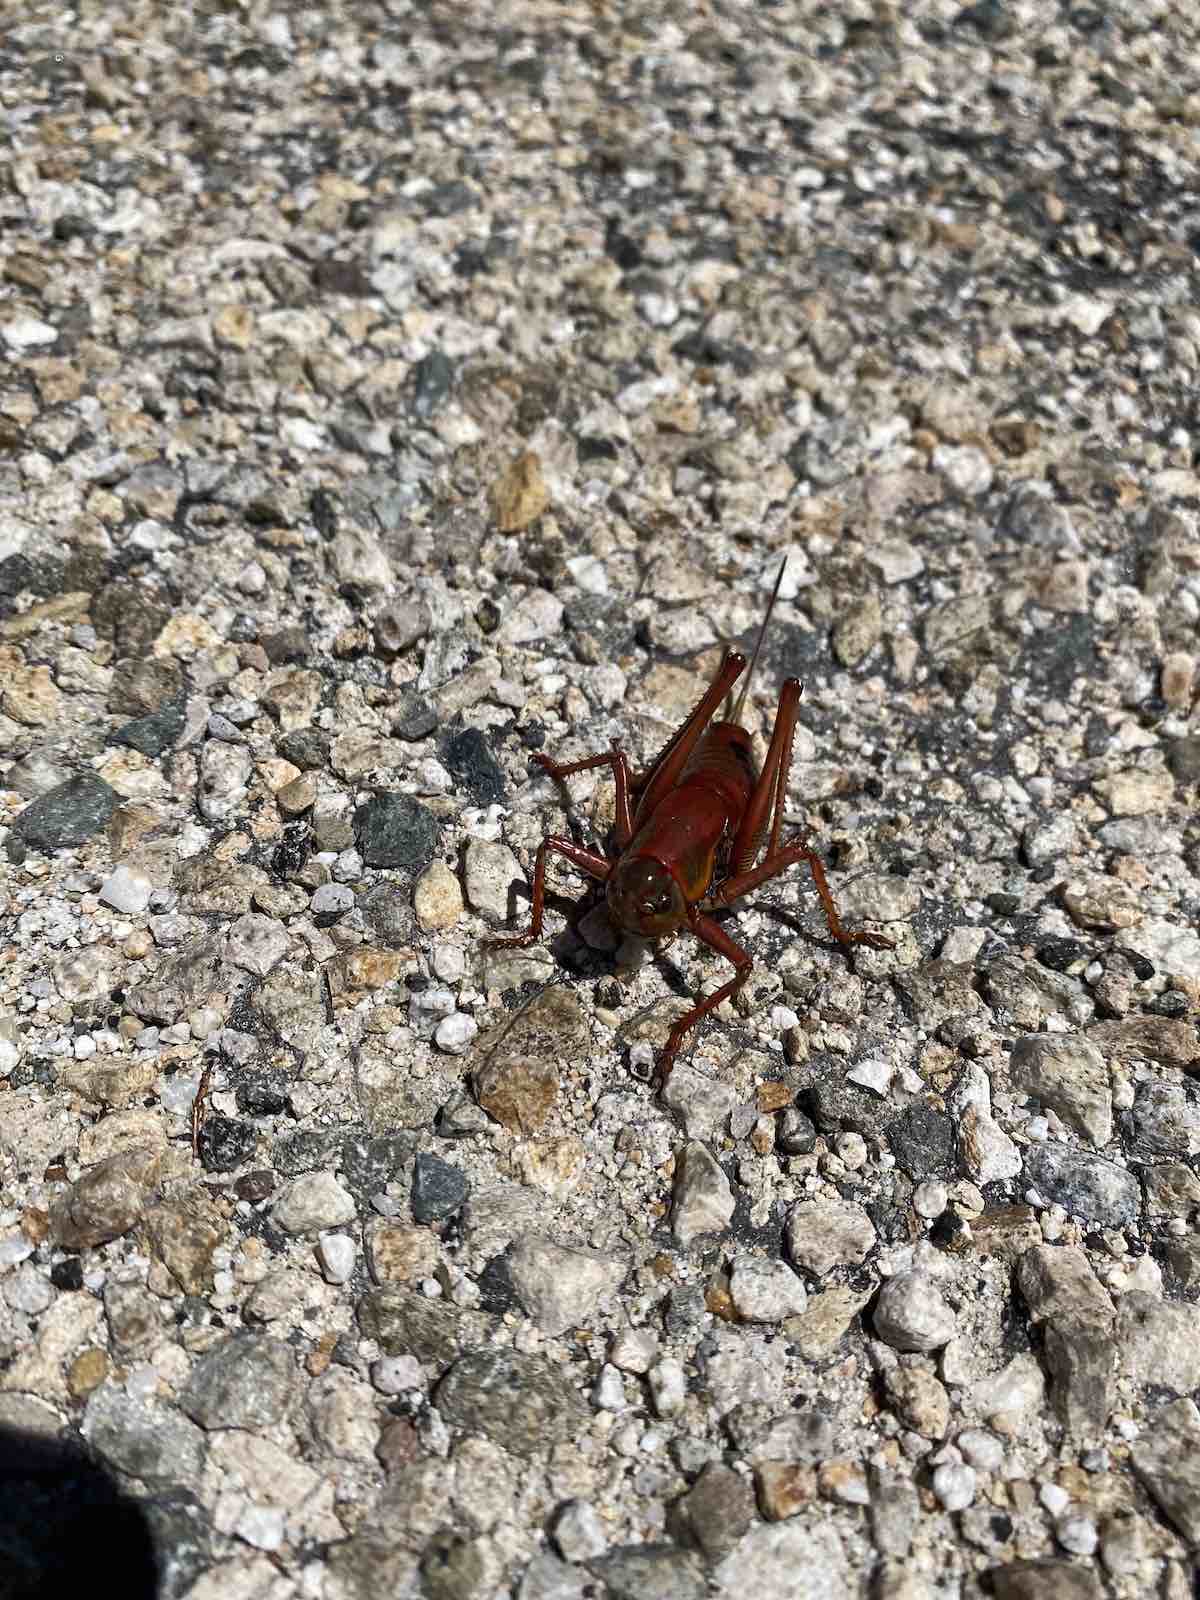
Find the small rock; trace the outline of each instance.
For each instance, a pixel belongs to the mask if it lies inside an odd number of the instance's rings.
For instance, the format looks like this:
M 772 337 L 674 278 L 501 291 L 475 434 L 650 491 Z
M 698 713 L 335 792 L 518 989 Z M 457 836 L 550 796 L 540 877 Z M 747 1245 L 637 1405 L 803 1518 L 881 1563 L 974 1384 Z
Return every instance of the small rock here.
M 273 918 L 257 913 L 247 913 L 232 924 L 227 935 L 224 957 L 233 965 L 265 978 L 283 958 L 290 946 L 291 939 L 285 927 Z
M 704 1145 L 694 1141 L 687 1144 L 678 1158 L 672 1199 L 671 1228 L 676 1238 L 686 1247 L 703 1234 L 725 1230 L 732 1217 L 735 1203 L 728 1179 L 716 1160 Z
M 409 796 L 378 792 L 356 809 L 353 822 L 355 841 L 365 864 L 377 867 L 414 867 L 428 865 L 437 846 L 440 829 L 437 819 L 430 810 Z
M 626 1328 L 615 1336 L 610 1352 L 610 1360 L 622 1373 L 645 1374 L 653 1362 L 658 1348 L 658 1338 L 652 1330 L 647 1328 L 640 1329 Z
M 467 900 L 474 910 L 495 923 L 505 923 L 509 917 L 512 885 L 524 881 L 519 862 L 511 850 L 501 842 L 471 839 L 465 853 L 464 873 Z
M 801 1313 L 806 1309 L 807 1295 L 803 1284 L 785 1262 L 740 1254 L 734 1262 L 730 1278 L 730 1294 L 736 1313 L 743 1321 L 768 1324 L 781 1322 L 790 1316 Z
M 325 1170 L 305 1173 L 291 1180 L 280 1188 L 272 1209 L 275 1222 L 285 1233 L 296 1235 L 316 1233 L 348 1224 L 356 1218 L 356 1207 L 353 1197 L 339 1182 L 333 1172 Z
M 366 1242 L 369 1269 L 375 1282 L 381 1284 L 408 1283 L 432 1277 L 442 1258 L 436 1236 L 427 1229 L 379 1221 L 369 1225 Z
M 317 1250 L 322 1273 L 327 1282 L 337 1285 L 348 1283 L 353 1274 L 357 1256 L 357 1249 L 354 1241 L 350 1236 L 340 1233 L 323 1233 L 318 1240 Z
M 682 1533 L 711 1561 L 719 1560 L 734 1548 L 755 1520 L 755 1497 L 749 1483 L 740 1474 L 717 1462 L 709 1462 L 690 1490 L 677 1502 L 674 1509 Z
M 939 1502 L 946 1511 L 955 1512 L 965 1510 L 974 1501 L 977 1481 L 975 1472 L 971 1467 L 960 1464 L 945 1463 L 935 1468 L 930 1485 Z
M 1140 1290 L 1123 1294 L 1118 1305 L 1115 1332 L 1115 1342 L 1121 1372 L 1138 1384 L 1152 1384 L 1186 1396 L 1200 1387 L 1200 1311 L 1194 1304 L 1165 1302 Z
M 786 1235 L 789 1253 L 796 1264 L 819 1278 L 838 1266 L 856 1264 L 864 1260 L 876 1243 L 876 1231 L 864 1208 L 853 1202 L 824 1199 L 798 1202 L 787 1216 Z
M 889 1402 L 896 1413 L 907 1426 L 928 1439 L 939 1439 L 944 1436 L 949 1423 L 950 1403 L 947 1391 L 931 1372 L 922 1367 L 898 1364 L 884 1373 L 884 1383 Z
M 816 1498 L 818 1490 L 817 1473 L 814 1467 L 794 1462 L 766 1460 L 755 1463 L 755 1477 L 758 1501 L 763 1516 L 767 1521 L 776 1522 L 795 1516 Z
M 50 1234 L 57 1244 L 71 1250 L 92 1249 L 122 1236 L 140 1220 L 160 1176 L 161 1153 L 150 1147 L 136 1147 L 116 1153 L 92 1167 L 55 1199 L 50 1210 Z
M 384 656 L 398 656 L 428 635 L 432 626 L 432 616 L 428 605 L 422 598 L 404 597 L 391 602 L 378 613 L 373 624 L 373 636 L 376 648 Z
M 525 1459 L 538 1455 L 556 1443 L 580 1435 L 587 1426 L 588 1412 L 564 1369 L 540 1357 L 499 1348 L 476 1350 L 457 1359 L 435 1391 L 435 1404 L 449 1424 L 482 1434 L 511 1453 Z
M 1102 1600 L 1102 1589 L 1099 1581 L 1092 1569 L 1057 1560 L 1015 1561 L 1007 1565 L 990 1569 L 987 1575 L 993 1600 Z
M 1119 1229 L 1133 1224 L 1140 1212 L 1141 1192 L 1136 1177 L 1126 1169 L 1100 1157 L 1055 1144 L 1047 1143 L 1028 1147 L 1024 1157 L 1025 1174 L 1030 1184 L 1051 1203 L 1061 1205 L 1069 1214 L 1102 1227 Z
M 1192 1545 L 1200 1543 L 1200 1412 L 1190 1399 L 1181 1399 L 1161 1408 L 1152 1424 L 1131 1447 L 1130 1456 L 1136 1474 L 1168 1519 Z
M 601 1301 L 616 1291 L 629 1268 L 625 1260 L 595 1252 L 561 1246 L 527 1233 L 511 1248 L 507 1260 L 508 1274 L 523 1309 L 545 1334 L 558 1335 L 570 1328 L 589 1325 Z
M 518 532 L 528 527 L 539 517 L 549 504 L 549 494 L 542 473 L 540 457 L 534 452 L 526 451 L 519 455 L 492 485 L 491 496 L 498 529 L 503 533 Z
M 436 1027 L 433 1034 L 434 1042 L 440 1050 L 451 1055 L 464 1055 L 478 1034 L 478 1026 L 473 1017 L 465 1013 L 456 1011 L 443 1019 Z
M 1170 771 L 1132 769 L 1098 780 L 1093 786 L 1113 816 L 1157 815 L 1167 810 L 1174 796 L 1174 780 Z
M 130 864 L 120 863 L 103 883 L 98 896 L 104 903 L 125 914 L 137 914 L 145 910 L 154 891 L 154 884 L 149 877 Z
M 1031 1034 L 1014 1042 L 1010 1058 L 1010 1069 L 1014 1086 L 1033 1096 L 1054 1111 L 1069 1126 L 1100 1148 L 1112 1138 L 1112 1093 L 1107 1065 L 1098 1047 L 1084 1039 L 1065 1034 Z
M 898 1274 L 884 1282 L 876 1301 L 873 1320 L 877 1336 L 892 1347 L 904 1351 L 930 1352 L 947 1343 L 956 1332 L 956 1318 L 947 1305 L 934 1279 L 926 1272 L 913 1270 Z
M 872 592 L 850 605 L 834 626 L 831 643 L 834 656 L 841 666 L 856 667 L 878 643 L 882 635 L 882 610 L 878 596 Z
M 555 1521 L 553 1538 L 566 1561 L 579 1562 L 603 1555 L 607 1551 L 609 1542 L 595 1507 L 585 1500 L 567 1501 Z
M 417 1155 L 414 1166 L 411 1199 L 411 1209 L 415 1221 L 424 1224 L 441 1222 L 454 1215 L 462 1206 L 467 1196 L 468 1184 L 466 1177 L 460 1168 L 434 1155 L 422 1152 Z
M 444 930 L 454 926 L 463 910 L 463 893 L 456 874 L 444 861 L 436 860 L 420 876 L 413 890 L 413 908 L 420 927 L 427 932 Z
M 180 1409 L 207 1430 L 237 1428 L 254 1431 L 270 1427 L 283 1420 L 296 1394 L 297 1372 L 293 1352 L 285 1342 L 269 1337 L 245 1332 L 224 1339 L 200 1357 L 179 1396 Z
M 454 735 L 447 746 L 445 759 L 448 770 L 477 806 L 487 806 L 502 801 L 506 792 L 504 775 L 483 734 L 477 729 L 469 727 Z
M 648 1371 L 647 1378 L 656 1414 L 661 1418 L 675 1415 L 683 1408 L 686 1398 L 686 1380 L 682 1366 L 676 1358 L 666 1357 L 656 1363 Z
M 104 828 L 120 803 L 120 797 L 106 782 L 90 774 L 83 774 L 72 778 L 41 795 L 17 815 L 12 825 L 12 834 L 30 848 L 45 851 L 82 845 Z
M 491 1116 L 511 1131 L 525 1135 L 537 1132 L 547 1120 L 557 1095 L 558 1075 L 553 1062 L 520 1057 L 502 1056 L 492 1060 L 475 1072 L 473 1082 L 479 1105 Z

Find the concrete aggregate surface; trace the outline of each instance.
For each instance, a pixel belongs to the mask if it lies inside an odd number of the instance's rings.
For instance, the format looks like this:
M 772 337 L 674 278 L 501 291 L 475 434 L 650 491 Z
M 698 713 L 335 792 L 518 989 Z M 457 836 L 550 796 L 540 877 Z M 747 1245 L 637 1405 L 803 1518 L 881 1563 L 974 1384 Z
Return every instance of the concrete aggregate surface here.
M 1200 17 L 1185 0 L 722 1 L 121 5 L 27 0 L 0 31 L 0 1598 L 50 1600 L 113 1581 L 128 1600 L 776 1600 L 1189 1600 L 1200 1541 Z M 617 814 L 607 763 L 555 785 L 531 758 L 577 761 L 619 743 L 643 770 L 696 703 L 730 643 L 750 647 L 782 563 L 783 580 L 743 718 L 763 753 L 784 679 L 805 682 L 785 810 L 825 863 L 843 923 L 879 944 L 838 947 L 804 867 L 755 888 L 721 922 L 755 961 L 748 983 L 689 1034 L 665 1087 L 652 1070 L 672 1021 L 731 977 L 728 961 L 686 933 L 656 949 L 613 928 L 601 887 L 551 855 L 545 937 L 522 948 L 488 942 L 526 927 L 536 849 L 548 832 L 603 851 Z

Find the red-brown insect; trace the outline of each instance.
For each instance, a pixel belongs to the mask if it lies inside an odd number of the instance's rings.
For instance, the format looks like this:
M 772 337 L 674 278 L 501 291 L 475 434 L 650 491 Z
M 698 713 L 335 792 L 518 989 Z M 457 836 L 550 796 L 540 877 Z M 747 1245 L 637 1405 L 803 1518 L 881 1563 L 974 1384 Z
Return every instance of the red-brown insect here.
M 490 941 L 502 945 L 526 945 L 539 939 L 543 929 L 546 857 L 552 851 L 606 885 L 607 905 L 616 927 L 651 940 L 673 935 L 684 926 L 732 963 L 736 974 L 673 1025 L 656 1064 L 664 1084 L 685 1035 L 707 1014 L 737 993 L 749 976 L 753 961 L 711 915 L 801 861 L 810 866 L 831 935 L 845 948 L 860 943 L 879 949 L 893 948 L 890 940 L 873 932 L 846 930 L 841 923 L 820 858 L 797 833 L 781 846 L 780 839 L 802 683 L 788 678 L 781 691 L 769 748 L 760 774 L 755 763 L 750 735 L 739 720 L 766 628 L 782 582 L 786 559 L 776 580 L 741 695 L 726 720 L 711 720 L 747 666 L 746 656 L 730 649 L 702 699 L 644 774 L 635 777 L 621 748 L 563 765 L 537 754 L 538 762 L 556 781 L 608 763 L 615 779 L 615 859 L 584 848 L 561 836 L 547 836 L 538 849 L 533 878 L 531 923 L 526 933 Z

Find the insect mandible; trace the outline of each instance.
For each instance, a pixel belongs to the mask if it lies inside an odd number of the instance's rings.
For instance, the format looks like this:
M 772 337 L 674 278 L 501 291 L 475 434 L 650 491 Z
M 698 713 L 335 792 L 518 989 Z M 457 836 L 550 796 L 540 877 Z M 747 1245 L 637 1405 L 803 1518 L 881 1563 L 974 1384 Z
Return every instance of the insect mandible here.
M 489 940 L 492 945 L 523 946 L 542 937 L 547 856 L 553 852 L 605 885 L 609 913 L 616 928 L 652 941 L 667 938 L 685 927 L 734 966 L 734 976 L 674 1023 L 656 1062 L 660 1083 L 665 1083 L 685 1036 L 709 1013 L 739 992 L 753 968 L 752 957 L 729 936 L 713 914 L 802 861 L 810 867 L 831 936 L 843 947 L 893 948 L 892 942 L 881 934 L 843 927 L 821 861 L 799 831 L 780 842 L 802 683 L 790 677 L 781 688 L 770 743 L 760 772 L 754 757 L 751 736 L 740 720 L 753 672 L 786 569 L 786 557 L 776 579 L 738 700 L 730 711 L 731 690 L 748 666 L 745 654 L 729 649 L 705 694 L 645 772 L 635 776 L 621 748 L 562 764 L 540 753 L 534 757 L 555 781 L 608 764 L 615 781 L 615 856 L 607 856 L 557 834 L 544 837 L 535 857 L 530 925 L 524 933 Z M 723 700 L 728 714 L 713 720 Z

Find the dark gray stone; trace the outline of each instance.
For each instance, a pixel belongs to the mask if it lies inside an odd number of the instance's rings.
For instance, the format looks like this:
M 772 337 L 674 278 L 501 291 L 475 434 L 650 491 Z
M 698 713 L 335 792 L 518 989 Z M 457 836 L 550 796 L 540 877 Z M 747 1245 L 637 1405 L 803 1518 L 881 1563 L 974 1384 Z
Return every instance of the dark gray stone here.
M 121 1471 L 151 1483 L 177 1482 L 198 1476 L 203 1467 L 206 1448 L 203 1432 L 171 1406 L 156 1400 L 133 1399 L 118 1385 L 105 1383 L 90 1396 L 80 1431 L 100 1455 Z
M 155 758 L 174 745 L 182 731 L 186 720 L 185 704 L 182 699 L 169 700 L 150 713 L 131 720 L 118 729 L 114 736 L 115 741 L 135 749 L 149 758 Z
M 35 800 L 20 813 L 12 824 L 12 834 L 27 847 L 44 851 L 82 845 L 104 828 L 121 802 L 115 790 L 101 779 L 91 774 L 80 774 L 50 790 Z
M 698 1600 L 708 1589 L 694 1556 L 669 1544 L 645 1544 L 619 1547 L 603 1557 L 588 1563 L 588 1570 L 607 1585 L 607 1591 L 612 1600 Z
M 1046 1143 L 1029 1147 L 1025 1153 L 1025 1173 L 1030 1183 L 1051 1203 L 1060 1204 L 1071 1215 L 1104 1228 L 1121 1228 L 1134 1223 L 1141 1209 L 1141 1187 L 1133 1173 L 1101 1157 L 1056 1144 Z
M 356 810 L 354 821 L 355 841 L 366 865 L 378 867 L 423 867 L 431 861 L 436 849 L 441 826 L 432 811 L 409 796 L 379 792 L 374 794 Z
M 436 1390 L 436 1402 L 444 1418 L 454 1426 L 483 1433 L 510 1452 L 524 1458 L 535 1456 L 551 1444 L 570 1438 L 586 1425 L 588 1410 L 562 1369 L 541 1357 L 502 1349 L 483 1349 L 464 1355 L 453 1365 Z
M 413 1176 L 411 1203 L 413 1218 L 419 1223 L 431 1223 L 443 1221 L 456 1213 L 465 1201 L 468 1185 L 466 1177 L 460 1168 L 432 1154 L 422 1153 L 416 1157 Z
M 199 1359 L 178 1399 L 181 1410 L 206 1429 L 241 1428 L 255 1430 L 271 1427 L 285 1416 L 297 1389 L 297 1368 L 291 1347 L 273 1338 L 244 1333 L 231 1336 Z
M 954 1120 L 949 1116 L 919 1102 L 905 1110 L 888 1125 L 886 1132 L 888 1142 L 899 1167 L 916 1182 L 936 1177 L 947 1178 L 957 1175 L 958 1165 Z
M 483 734 L 475 728 L 465 728 L 449 741 L 446 752 L 446 767 L 476 804 L 483 806 L 495 803 L 504 798 L 506 789 L 503 773 Z

